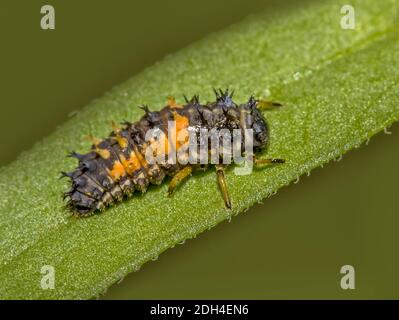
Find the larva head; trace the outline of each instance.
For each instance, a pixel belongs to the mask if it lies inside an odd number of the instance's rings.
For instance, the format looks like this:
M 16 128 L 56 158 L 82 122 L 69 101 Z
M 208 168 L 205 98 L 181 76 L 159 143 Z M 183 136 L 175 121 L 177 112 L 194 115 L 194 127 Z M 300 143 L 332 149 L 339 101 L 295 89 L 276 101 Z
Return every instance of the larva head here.
M 259 150 L 263 148 L 267 145 L 269 136 L 269 132 L 268 127 L 266 120 L 261 112 L 257 107 L 257 101 L 252 95 L 247 103 L 239 106 L 239 107 L 245 115 L 244 122 L 245 120 L 245 129 L 253 129 L 253 146 L 255 151 Z

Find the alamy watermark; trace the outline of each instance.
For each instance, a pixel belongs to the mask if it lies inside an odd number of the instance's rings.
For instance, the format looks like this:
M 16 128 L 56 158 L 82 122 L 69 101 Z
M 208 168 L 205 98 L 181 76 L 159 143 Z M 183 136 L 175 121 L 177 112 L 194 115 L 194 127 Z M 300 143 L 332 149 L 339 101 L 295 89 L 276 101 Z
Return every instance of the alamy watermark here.
M 344 275 L 341 279 L 340 284 L 341 288 L 344 290 L 353 289 L 351 290 L 355 289 L 355 268 L 351 265 L 345 265 L 341 267 L 340 272 L 340 273 Z
M 343 6 L 342 6 L 340 11 L 343 16 L 341 17 L 340 24 L 342 29 L 349 30 L 354 30 L 356 27 L 355 11 L 354 7 L 348 4 L 347 4 Z
M 55 289 L 55 269 L 53 266 L 49 265 L 45 265 L 41 267 L 40 273 L 43 275 L 40 280 L 40 287 L 44 290 Z
M 43 15 L 40 22 L 41 29 L 46 30 L 54 30 L 55 28 L 55 10 L 53 6 L 49 5 L 43 5 L 41 8 L 40 13 Z

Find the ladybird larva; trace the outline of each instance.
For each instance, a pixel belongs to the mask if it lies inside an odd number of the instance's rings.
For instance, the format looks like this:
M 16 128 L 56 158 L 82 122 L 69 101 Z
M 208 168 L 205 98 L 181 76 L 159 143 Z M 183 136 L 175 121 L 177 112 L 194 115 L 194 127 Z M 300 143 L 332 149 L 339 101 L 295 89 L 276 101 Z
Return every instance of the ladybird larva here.
M 140 106 L 146 114 L 136 123 L 124 122 L 122 129 L 113 124 L 113 130 L 108 138 L 102 140 L 91 137 L 92 142 L 91 151 L 85 154 L 73 152 L 69 155 L 79 160 L 78 166 L 74 171 L 61 174 L 71 179 L 71 189 L 63 195 L 70 209 L 80 216 L 87 216 L 97 211 L 101 211 L 125 197 L 130 197 L 135 191 L 146 192 L 149 185 L 162 183 L 166 176 L 172 176 L 168 190 L 170 196 L 177 186 L 195 170 L 206 168 L 209 163 L 203 163 L 199 157 L 192 160 L 191 149 L 186 147 L 190 143 L 196 147 L 200 144 L 205 150 L 206 155 L 219 161 L 215 162 L 217 181 L 223 197 L 226 208 L 231 209 L 231 202 L 228 192 L 224 170 L 228 164 L 222 161 L 233 157 L 233 152 L 226 151 L 228 145 L 237 145 L 230 134 L 225 141 L 218 135 L 216 145 L 208 140 L 202 141 L 200 132 L 222 132 L 227 133 L 251 131 L 251 153 L 246 149 L 242 141 L 238 145 L 240 155 L 249 156 L 255 165 L 264 165 L 284 163 L 284 159 L 271 159 L 257 158 L 255 154 L 267 146 L 269 138 L 268 125 L 261 111 L 280 106 L 280 103 L 258 100 L 251 96 L 247 102 L 239 105 L 233 101 L 233 92 L 214 89 L 216 101 L 204 104 L 200 103 L 198 95 L 193 96 L 189 101 L 185 96 L 185 105 L 179 105 L 172 96 L 168 98 L 167 106 L 159 111 L 150 111 L 147 106 Z M 163 156 L 164 161 L 148 161 L 148 153 L 152 156 Z M 177 162 L 170 161 L 171 148 L 177 153 Z M 148 137 L 150 132 L 156 131 L 162 135 Z M 173 135 L 170 126 L 172 122 L 174 126 Z M 193 140 L 189 134 L 197 134 Z M 165 147 L 161 153 L 159 146 Z M 240 133 L 240 138 L 245 135 Z M 185 137 L 179 140 L 179 136 Z

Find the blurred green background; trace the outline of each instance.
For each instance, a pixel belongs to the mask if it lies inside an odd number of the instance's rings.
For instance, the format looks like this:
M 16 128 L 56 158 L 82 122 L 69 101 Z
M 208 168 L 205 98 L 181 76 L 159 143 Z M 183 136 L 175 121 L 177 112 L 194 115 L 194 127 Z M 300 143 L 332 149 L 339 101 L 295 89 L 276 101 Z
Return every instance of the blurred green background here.
M 159 260 L 144 265 L 141 271 L 130 275 L 119 284 L 112 286 L 103 299 L 130 298 L 376 298 L 399 298 L 399 260 L 397 252 L 399 219 L 397 207 L 399 139 L 399 124 L 391 127 L 392 135 L 381 134 L 371 140 L 368 146 L 351 152 L 340 161 L 313 171 L 310 177 L 302 178 L 299 183 L 283 189 L 266 202 L 198 237 L 161 255 Z M 30 148 L 36 141 L 50 133 L 77 110 L 112 87 L 173 52 L 205 36 L 260 10 L 292 10 L 302 1 L 241 1 L 235 0 L 203 1 L 94 1 L 18 0 L 0 3 L 1 60 L 1 105 L 0 140 L 1 144 L 0 165 L 4 165 L 15 159 L 19 153 Z M 44 31 L 40 29 L 40 7 L 45 4 L 54 5 L 56 14 L 56 31 Z M 345 290 L 340 289 L 340 267 L 347 264 L 354 265 L 356 272 L 356 290 Z

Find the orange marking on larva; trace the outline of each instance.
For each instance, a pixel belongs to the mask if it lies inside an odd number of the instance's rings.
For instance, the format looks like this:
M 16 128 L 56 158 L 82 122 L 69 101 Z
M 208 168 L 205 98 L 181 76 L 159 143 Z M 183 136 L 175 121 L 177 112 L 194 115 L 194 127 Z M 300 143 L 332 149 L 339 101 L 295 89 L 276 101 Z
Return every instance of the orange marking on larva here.
M 123 165 L 120 161 L 115 161 L 115 162 L 111 170 L 110 169 L 110 174 L 113 179 L 117 181 L 118 180 L 126 174 L 126 172 Z
M 110 153 L 109 150 L 105 149 L 102 149 L 96 148 L 94 151 L 101 157 L 104 159 L 108 159 L 110 157 Z
M 169 107 L 173 109 L 177 108 L 179 109 L 183 108 L 183 106 L 178 104 L 177 103 L 174 97 L 172 96 L 168 96 L 167 99 L 167 103 Z
M 127 167 L 125 166 L 126 160 L 126 159 L 123 154 L 118 154 L 118 157 L 120 161 L 124 168 L 125 172 L 127 172 Z
M 86 138 L 91 142 L 92 142 L 93 145 L 96 146 L 100 144 L 102 140 L 91 135 L 87 135 Z
M 111 123 L 111 126 L 115 133 L 117 133 L 121 131 L 121 129 L 113 120 Z
M 126 172 L 130 175 L 131 175 L 137 170 L 141 168 L 141 164 L 140 164 L 139 160 L 136 155 L 135 152 L 132 151 L 128 159 L 122 156 L 121 159 L 121 160 Z
M 143 168 L 147 174 L 148 171 L 148 164 L 146 160 L 142 155 L 140 151 L 138 149 L 136 145 L 134 145 L 134 150 L 135 156 L 137 159 L 139 163 L 139 168 Z M 143 146 L 143 150 L 146 150 L 147 147 L 145 143 Z
M 189 141 L 189 137 L 188 130 L 186 129 L 181 129 L 183 130 L 178 131 L 176 138 L 177 142 L 176 144 L 177 148 L 177 152 L 183 146 L 188 145 Z
M 178 114 L 180 113 L 174 112 L 174 120 L 176 123 L 176 129 L 178 133 L 180 130 L 188 128 L 189 124 L 189 119 L 185 116 Z
M 128 144 L 128 143 L 127 139 L 118 134 L 117 134 L 115 138 L 117 141 L 120 147 L 123 149 L 127 148 Z
M 185 116 L 180 115 L 176 112 L 174 112 L 174 117 L 176 129 L 176 138 L 177 142 L 175 143 L 177 151 L 181 146 L 182 146 L 188 143 L 189 137 L 188 131 L 187 129 L 189 126 L 189 119 Z
M 122 149 L 127 148 L 128 144 L 128 143 L 127 139 L 121 136 L 120 133 L 121 129 L 118 127 L 116 123 L 112 121 L 111 123 L 111 127 L 113 128 L 115 135 L 115 137 L 113 137 L 118 143 L 119 145 Z

